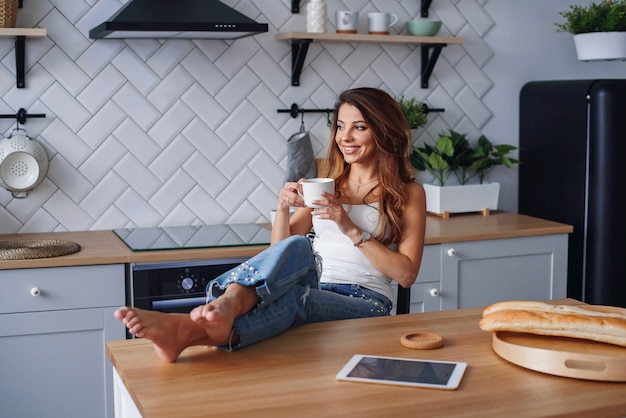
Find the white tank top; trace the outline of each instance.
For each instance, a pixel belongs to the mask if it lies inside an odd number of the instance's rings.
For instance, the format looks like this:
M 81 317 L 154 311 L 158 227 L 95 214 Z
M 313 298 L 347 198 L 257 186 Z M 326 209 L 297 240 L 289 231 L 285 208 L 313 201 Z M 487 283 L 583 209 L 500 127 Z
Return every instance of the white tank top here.
M 369 261 L 347 236 L 342 233 L 334 221 L 313 217 L 313 228 L 315 232 L 315 238 L 313 242 L 313 249 L 322 259 L 322 269 L 320 282 L 346 284 L 357 284 L 386 296 L 391 302 L 393 298 L 393 291 L 391 285 L 391 279 L 374 268 Z M 353 222 L 363 230 L 371 233 L 372 237 L 378 234 L 378 219 L 379 215 L 378 203 L 368 205 L 343 205 Z M 397 247 L 395 244 L 389 247 L 396 251 Z

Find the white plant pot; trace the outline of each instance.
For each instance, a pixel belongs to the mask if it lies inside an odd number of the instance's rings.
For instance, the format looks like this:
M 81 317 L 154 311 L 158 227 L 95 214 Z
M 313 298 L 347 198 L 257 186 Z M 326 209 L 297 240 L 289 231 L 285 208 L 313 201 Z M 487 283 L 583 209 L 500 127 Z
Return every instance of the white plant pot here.
M 608 60 L 626 59 L 626 32 L 593 32 L 574 35 L 574 41 L 579 61 Z
M 499 197 L 500 183 L 494 182 L 489 183 L 462 185 L 440 186 L 429 184 L 423 184 L 426 195 L 427 212 L 443 215 L 453 213 L 475 212 L 480 211 L 484 213 L 487 210 L 497 210 Z

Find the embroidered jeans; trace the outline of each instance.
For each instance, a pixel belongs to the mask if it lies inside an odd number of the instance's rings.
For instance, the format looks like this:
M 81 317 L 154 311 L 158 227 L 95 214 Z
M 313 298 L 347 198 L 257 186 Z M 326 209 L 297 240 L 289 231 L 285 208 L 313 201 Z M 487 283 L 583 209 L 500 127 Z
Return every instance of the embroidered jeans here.
M 233 328 L 240 336 L 240 342 L 235 346 L 221 347 L 232 350 L 250 345 L 276 335 L 293 326 L 305 323 L 388 315 L 392 307 L 391 301 L 383 295 L 355 284 L 351 285 L 326 283 L 318 284 L 322 265 L 320 258 L 313 253 L 309 238 L 302 236 L 292 236 L 272 246 L 245 262 L 211 281 L 207 286 L 207 303 L 222 295 L 229 284 L 234 283 L 255 287 L 260 302 L 253 310 L 236 318 Z

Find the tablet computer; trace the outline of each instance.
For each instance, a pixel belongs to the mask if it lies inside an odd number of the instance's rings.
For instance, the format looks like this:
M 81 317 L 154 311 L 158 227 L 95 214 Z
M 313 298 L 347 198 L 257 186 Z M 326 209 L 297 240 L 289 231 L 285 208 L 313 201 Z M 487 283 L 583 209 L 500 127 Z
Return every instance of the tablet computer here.
M 419 387 L 445 389 L 457 389 L 468 364 L 461 362 L 437 361 L 429 360 L 366 355 L 359 354 L 352 357 L 336 376 L 337 380 Z

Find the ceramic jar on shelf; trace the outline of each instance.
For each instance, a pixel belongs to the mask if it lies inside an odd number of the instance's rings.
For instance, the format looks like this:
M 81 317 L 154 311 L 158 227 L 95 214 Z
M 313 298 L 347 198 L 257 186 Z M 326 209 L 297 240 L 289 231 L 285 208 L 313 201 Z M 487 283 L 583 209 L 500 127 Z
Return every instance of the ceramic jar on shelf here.
M 321 33 L 326 32 L 327 16 L 327 7 L 323 0 L 309 0 L 306 10 L 306 31 L 309 32 Z

